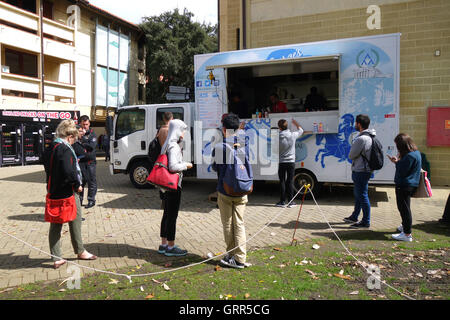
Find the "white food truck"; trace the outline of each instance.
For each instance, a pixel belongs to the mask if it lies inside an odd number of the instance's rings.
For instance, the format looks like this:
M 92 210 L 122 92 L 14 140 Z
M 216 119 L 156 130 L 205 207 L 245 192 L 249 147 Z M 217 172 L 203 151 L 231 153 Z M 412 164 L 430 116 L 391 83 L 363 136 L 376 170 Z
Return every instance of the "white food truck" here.
M 296 189 L 306 183 L 311 183 L 313 190 L 318 190 L 323 183 L 336 184 L 351 183 L 351 161 L 348 156 L 355 134 L 355 119 L 358 114 L 368 114 L 371 120 L 370 128 L 375 129 L 386 153 L 396 154 L 394 138 L 399 131 L 399 74 L 400 34 L 381 35 L 298 44 L 198 55 L 194 57 L 195 73 L 195 103 L 184 103 L 130 106 L 119 108 L 114 119 L 111 140 L 111 173 L 128 173 L 135 187 L 148 187 L 145 180 L 149 173 L 148 146 L 162 123 L 162 114 L 170 110 L 176 118 L 184 120 L 192 129 L 185 138 L 185 159 L 196 164 L 190 173 L 200 179 L 216 179 L 216 174 L 211 168 L 211 150 L 220 135 L 221 118 L 224 113 L 234 112 L 244 114 L 246 136 L 250 144 L 250 156 L 255 180 L 277 181 L 278 158 L 277 127 L 279 119 L 288 119 L 290 129 L 294 129 L 291 123 L 293 118 L 306 130 L 314 133 L 301 136 L 296 143 L 296 172 L 294 185 Z M 384 167 L 375 172 L 370 182 L 376 184 L 392 184 L 396 167 L 386 160 Z M 271 113 L 269 97 L 275 93 L 286 106 L 288 113 Z M 313 86 L 322 98 L 323 105 L 312 105 L 309 95 Z M 242 101 L 237 104 L 231 99 L 238 95 Z M 235 110 L 236 106 L 246 110 Z

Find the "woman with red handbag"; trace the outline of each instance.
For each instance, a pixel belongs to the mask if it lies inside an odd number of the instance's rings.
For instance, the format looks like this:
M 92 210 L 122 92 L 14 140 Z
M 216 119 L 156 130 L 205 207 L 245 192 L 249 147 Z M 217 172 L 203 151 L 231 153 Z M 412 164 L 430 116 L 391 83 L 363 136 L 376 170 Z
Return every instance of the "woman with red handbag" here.
M 188 128 L 186 124 L 180 120 L 176 119 L 169 122 L 169 128 L 166 141 L 165 142 L 161 149 L 161 154 L 167 154 L 168 160 L 168 168 L 169 172 L 179 174 L 178 186 L 176 190 L 163 190 L 165 202 L 163 200 L 164 211 L 161 223 L 160 233 L 161 239 L 161 244 L 159 247 L 158 252 L 167 256 L 183 256 L 187 254 L 187 250 L 184 250 L 175 245 L 176 222 L 180 205 L 181 197 L 182 172 L 193 167 L 192 163 L 184 162 L 183 159 L 181 144 L 185 133 Z
M 58 126 L 56 130 L 56 139 L 46 151 L 44 155 L 44 164 L 47 177 L 47 191 L 48 189 L 45 220 L 50 222 L 49 239 L 50 248 L 55 269 L 60 267 L 68 261 L 61 259 L 61 246 L 60 242 L 62 226 L 63 222 L 68 222 L 73 248 L 79 259 L 84 260 L 95 260 L 97 257 L 84 249 L 83 243 L 81 237 L 81 224 L 82 220 L 80 199 L 78 193 L 82 191 L 81 182 L 81 173 L 75 153 L 72 147 L 78 136 L 78 132 L 74 120 L 64 120 Z

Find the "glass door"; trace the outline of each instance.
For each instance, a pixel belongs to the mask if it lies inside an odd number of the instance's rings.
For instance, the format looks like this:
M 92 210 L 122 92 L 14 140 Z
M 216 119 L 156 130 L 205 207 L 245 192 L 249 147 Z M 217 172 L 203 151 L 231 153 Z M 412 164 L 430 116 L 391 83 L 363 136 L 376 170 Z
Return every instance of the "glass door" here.
M 21 160 L 19 148 L 20 144 L 20 139 L 19 135 L 20 129 L 20 125 L 2 124 L 1 127 L 1 165 L 4 166 L 6 165 L 21 164 Z
M 23 125 L 23 153 L 25 164 L 29 164 L 40 163 L 41 158 L 42 154 L 42 142 L 41 133 L 42 131 L 39 126 L 35 125 Z

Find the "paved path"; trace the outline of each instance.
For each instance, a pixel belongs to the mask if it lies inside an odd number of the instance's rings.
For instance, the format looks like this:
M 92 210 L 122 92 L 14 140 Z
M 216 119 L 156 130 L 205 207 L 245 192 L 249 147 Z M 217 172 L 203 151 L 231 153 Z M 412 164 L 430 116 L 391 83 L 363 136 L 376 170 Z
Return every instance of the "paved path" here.
M 87 249 L 100 257 L 95 261 L 80 261 L 81 264 L 105 270 L 114 270 L 121 267 L 138 265 L 162 259 L 155 250 L 159 243 L 159 226 L 162 215 L 158 192 L 154 190 L 140 190 L 133 188 L 127 176 L 123 175 L 111 176 L 105 161 L 99 161 L 97 171 L 98 183 L 97 206 L 88 210 L 84 209 L 83 240 Z M 48 223 L 44 222 L 43 213 L 45 202 L 45 175 L 42 166 L 0 168 L 0 228 L 48 253 Z M 214 203 L 208 201 L 208 195 L 215 190 L 215 181 L 201 181 L 190 178 L 184 181 L 182 200 L 177 227 L 177 243 L 192 254 L 203 257 L 209 252 L 225 252 L 219 212 Z M 278 200 L 278 184 L 266 183 L 250 196 L 245 218 L 248 237 L 252 236 L 282 210 L 281 216 L 248 244 L 248 248 L 270 246 L 290 243 L 298 213 L 298 208 L 282 209 L 273 206 Z M 15 286 L 42 280 L 64 279 L 68 277 L 66 266 L 54 271 L 49 257 L 5 235 L 0 232 L 0 288 Z M 372 230 L 389 229 L 394 231 L 401 222 L 396 206 L 394 189 L 390 187 L 378 187 L 370 190 L 372 209 Z M 330 191 L 327 187 L 318 201 L 329 220 L 339 232 L 352 232 L 342 220 L 351 213 L 353 204 L 352 187 L 335 187 Z M 435 188 L 433 199 L 413 199 L 414 224 L 437 220 L 441 217 L 450 188 Z M 312 200 L 304 204 L 296 239 L 302 240 L 319 236 L 333 237 Z M 67 223 L 63 228 L 62 246 L 65 259 L 74 259 Z

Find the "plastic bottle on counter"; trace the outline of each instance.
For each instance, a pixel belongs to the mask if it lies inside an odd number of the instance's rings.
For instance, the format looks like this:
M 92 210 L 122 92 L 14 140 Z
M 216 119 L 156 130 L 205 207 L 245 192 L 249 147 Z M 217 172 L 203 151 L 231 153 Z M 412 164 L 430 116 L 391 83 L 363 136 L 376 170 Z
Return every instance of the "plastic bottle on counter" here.
M 256 118 L 257 118 L 261 117 L 258 115 L 260 114 L 259 109 L 256 109 Z
M 315 121 L 313 124 L 313 133 L 318 133 L 318 125 Z
M 323 133 L 324 131 L 323 123 L 321 122 L 320 122 L 318 127 L 318 131 L 319 133 Z

